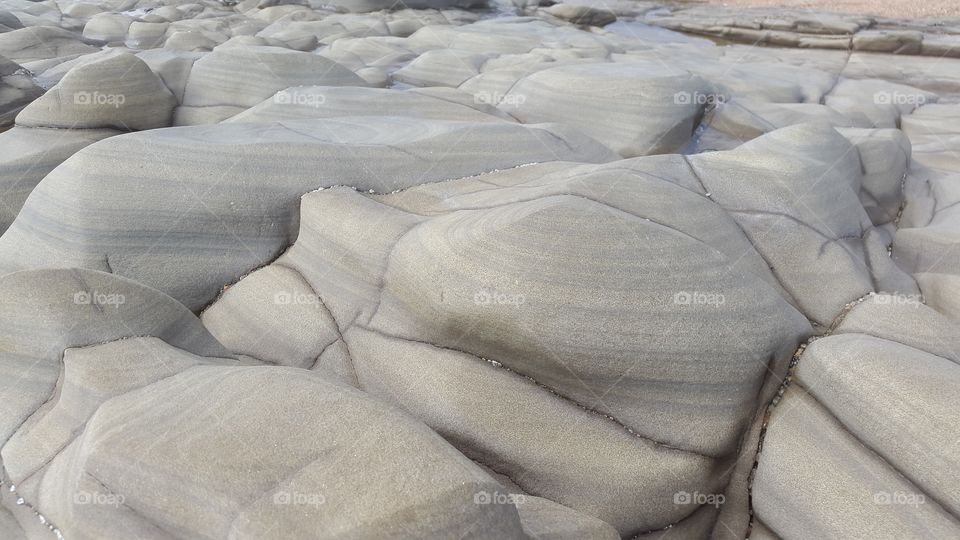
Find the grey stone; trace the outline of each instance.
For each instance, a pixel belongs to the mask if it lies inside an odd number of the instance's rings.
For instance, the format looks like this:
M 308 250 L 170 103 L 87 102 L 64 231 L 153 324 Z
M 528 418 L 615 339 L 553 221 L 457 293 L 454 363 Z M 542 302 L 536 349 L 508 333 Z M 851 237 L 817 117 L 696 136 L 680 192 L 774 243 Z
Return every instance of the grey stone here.
M 6 151 L 0 158 L 0 190 L 4 194 L 0 202 L 0 234 L 12 223 L 35 186 L 52 170 L 77 151 L 99 140 L 120 133 L 113 130 L 74 130 L 68 131 L 37 128 L 16 127 L 0 134 L 0 143 Z
M 506 122 L 473 123 L 381 117 L 346 117 L 321 121 L 304 120 L 266 124 L 231 124 L 140 132 L 112 138 L 78 152 L 44 179 L 0 241 L 0 273 L 44 266 L 66 267 L 77 266 L 115 272 L 169 293 L 193 309 L 203 308 L 223 285 L 275 258 L 295 234 L 297 201 L 302 194 L 316 188 L 349 182 L 359 188 L 387 192 L 415 184 L 455 178 L 531 163 L 556 160 L 561 154 L 592 163 L 614 159 L 613 153 L 583 135 L 559 126 L 523 126 Z M 49 228 L 53 236 L 39 236 L 37 227 Z M 170 215 L 181 216 L 171 229 Z M 137 161 L 116 158 L 137 155 Z M 130 244 L 123 238 L 142 238 Z M 179 262 L 171 268 L 171 255 Z M 121 219 L 123 232 L 115 228 Z
M 143 61 L 133 55 L 121 52 L 79 65 L 68 72 L 59 83 L 24 109 L 17 117 L 18 125 L 30 127 L 47 127 L 69 129 L 87 129 L 110 128 L 127 131 L 150 129 L 169 126 L 172 120 L 172 112 L 177 102 L 175 97 Z

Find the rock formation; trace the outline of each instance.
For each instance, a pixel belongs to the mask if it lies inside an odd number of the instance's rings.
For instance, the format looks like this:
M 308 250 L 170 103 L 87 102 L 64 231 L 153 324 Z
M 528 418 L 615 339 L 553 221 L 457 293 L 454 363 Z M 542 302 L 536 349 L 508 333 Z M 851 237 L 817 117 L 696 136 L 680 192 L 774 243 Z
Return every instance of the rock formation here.
M 960 23 L 642 2 L 432 0 L 417 2 L 266 0 L 175 2 L 165 0 L 5 1 L 0 18 L 0 302 L 0 540 L 391 538 L 649 539 L 654 538 L 953 538 L 960 535 L 960 401 L 960 60 L 956 57 Z

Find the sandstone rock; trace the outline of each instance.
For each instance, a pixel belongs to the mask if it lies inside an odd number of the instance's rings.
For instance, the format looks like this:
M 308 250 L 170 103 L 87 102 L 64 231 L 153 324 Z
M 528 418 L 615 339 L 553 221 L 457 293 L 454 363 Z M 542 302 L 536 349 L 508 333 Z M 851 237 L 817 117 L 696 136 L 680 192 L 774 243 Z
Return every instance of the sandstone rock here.
M 459 51 L 455 49 L 442 49 L 429 51 L 421 55 L 405 67 L 393 74 L 394 80 L 417 86 L 444 86 L 457 87 L 465 81 L 479 74 L 482 64 L 490 56 L 481 54 L 475 54 L 468 51 Z
M 138 48 L 147 49 L 164 45 L 166 38 L 166 32 L 169 27 L 169 23 L 165 21 L 161 22 L 148 22 L 141 20 L 131 22 L 127 34 L 127 41 L 130 45 Z
M 35 128 L 16 127 L 0 134 L 0 143 L 6 151 L 0 158 L 0 189 L 4 194 L 0 207 L 0 234 L 4 231 L 14 220 L 29 195 L 37 184 L 53 169 L 77 151 L 99 140 L 120 133 L 112 130 L 73 130 L 66 132 L 59 130 Z
M 42 89 L 37 86 L 31 78 L 29 73 L 18 65 L 0 56 L 0 129 L 12 123 L 14 119 L 21 109 L 43 93 Z
M 153 335 L 176 347 L 202 355 L 224 356 L 228 354 L 184 306 L 164 294 L 126 279 L 95 271 L 62 269 L 19 272 L 0 277 L 0 301 L 3 336 L 2 363 L 6 412 L 0 423 L 0 444 L 6 443 L 20 425 L 49 398 L 56 385 L 60 372 L 60 356 L 65 349 L 135 336 Z
M 956 411 L 960 342 L 960 116 L 956 21 L 888 19 L 800 10 L 589 0 L 519 0 L 468 11 L 474 0 L 422 0 L 408 8 L 371 0 L 182 2 L 5 0 L 0 15 L 0 124 L 20 111 L 20 124 L 0 136 L 0 535 L 20 538 L 527 538 L 935 538 L 960 536 Z M 124 95 L 124 103 L 78 110 L 68 96 L 79 92 Z
M 59 83 L 45 94 L 25 108 L 17 117 L 18 125 L 31 127 L 76 128 L 112 128 L 122 130 L 140 130 L 169 126 L 176 99 L 162 82 L 141 59 L 127 53 L 119 53 L 91 62 L 82 64 L 69 71 Z
M 730 152 L 700 154 L 689 158 L 692 167 L 713 198 L 733 215 L 760 253 L 777 272 L 778 278 L 810 319 L 826 327 L 845 305 L 876 289 L 907 294 L 918 293 L 915 284 L 887 258 L 886 246 L 881 242 L 859 200 L 862 166 L 856 152 L 851 152 L 849 143 L 833 130 L 813 124 L 803 124 L 779 130 L 749 142 Z M 774 177 L 778 179 L 773 183 L 763 180 Z M 816 265 L 817 271 L 811 272 L 812 265 Z M 773 152 L 775 147 L 786 151 Z
M 20 29 L 0 34 L 0 55 L 20 64 L 26 62 L 96 52 L 96 48 L 84 42 L 78 35 L 54 26 L 41 26 Z
M 174 95 L 179 103 L 182 102 L 183 96 L 188 79 L 194 63 L 203 56 L 202 53 L 173 51 L 164 49 L 151 49 L 140 53 L 136 56 L 146 63 L 151 70 L 162 80 L 164 84 Z
M 773 410 L 753 487 L 753 499 L 758 517 L 780 537 L 791 538 L 800 530 L 831 536 L 878 534 L 951 536 L 957 534 L 960 524 L 953 516 L 957 507 L 956 481 L 944 476 L 957 468 L 949 463 L 955 457 L 942 451 L 955 443 L 958 434 L 947 418 L 956 405 L 953 391 L 960 369 L 954 362 L 903 345 L 859 334 L 846 334 L 815 341 L 800 360 L 795 383 Z M 797 491 L 786 488 L 801 483 L 813 489 Z M 840 511 L 845 519 L 835 519 Z
M 673 152 L 683 147 L 690 139 L 712 91 L 707 83 L 698 77 L 658 65 L 637 62 L 626 64 L 593 64 L 566 66 L 540 71 L 523 79 L 510 90 L 498 107 L 525 123 L 550 121 L 567 123 L 578 128 L 626 157 Z
M 557 3 L 544 10 L 551 15 L 570 22 L 576 24 L 602 27 L 614 22 L 617 16 L 611 11 L 582 5 L 575 5 L 563 3 Z
M 235 114 L 262 101 L 277 92 L 292 86 L 309 85 L 350 86 L 367 86 L 366 82 L 348 69 L 320 56 L 274 47 L 255 46 L 219 49 L 195 61 L 184 91 L 182 105 L 186 107 L 229 107 Z
M 106 13 L 100 13 L 92 17 L 85 25 L 83 31 L 83 36 L 89 39 L 110 42 L 123 41 L 127 34 L 129 28 L 134 20 L 133 18 L 122 14 Z
M 881 130 L 859 129 L 837 129 L 841 134 L 850 141 L 857 150 L 861 158 L 863 173 L 860 194 L 861 203 L 875 225 L 880 225 L 892 222 L 897 218 L 903 199 L 903 189 L 902 185 L 907 174 L 911 153 L 911 145 L 909 140 L 901 131 L 892 129 Z
M 725 479 L 709 476 L 710 462 L 722 463 L 752 415 L 752 401 L 768 369 L 781 370 L 792 348 L 781 349 L 765 336 L 782 335 L 788 342 L 803 334 L 808 326 L 773 287 L 747 289 L 725 265 L 740 263 L 698 244 L 741 234 L 722 212 L 710 214 L 708 201 L 666 180 L 600 165 L 543 177 L 534 166 L 492 175 L 489 180 L 467 179 L 369 198 L 345 188 L 327 189 L 304 197 L 297 243 L 273 265 L 240 281 L 203 315 L 215 334 L 230 348 L 249 355 L 261 334 L 296 348 L 285 355 L 309 365 L 316 359 L 341 378 L 416 415 L 472 458 L 508 476 L 527 492 L 546 497 L 613 524 L 624 536 L 676 522 L 696 509 L 675 503 L 674 491 L 720 490 Z M 688 373 L 676 362 L 694 351 L 703 352 L 755 383 L 707 390 L 693 362 Z M 750 318 L 757 333 L 730 357 L 722 358 L 702 339 L 725 339 L 725 326 L 709 322 L 716 317 Z M 699 198 L 714 222 L 686 221 L 660 204 L 673 197 L 693 205 Z M 662 337 L 658 321 L 670 326 L 702 317 L 711 330 L 696 338 Z M 564 302 L 589 274 L 596 300 L 566 314 Z M 667 243 L 689 251 L 677 254 L 688 266 L 644 255 Z M 730 299 L 715 306 L 686 300 L 684 289 L 703 290 L 710 284 L 712 297 Z M 282 311 L 301 313 L 312 329 L 274 322 Z M 624 314 L 635 309 L 658 313 L 648 330 Z M 732 393 L 727 397 L 705 398 L 702 408 L 684 388 Z M 518 409 L 533 430 L 502 430 Z M 581 352 L 571 352 L 575 342 L 602 333 L 608 338 Z M 604 295 L 608 283 L 632 281 L 616 295 Z M 725 430 L 707 433 L 693 422 L 696 417 Z M 495 256 L 492 245 L 510 245 L 511 259 Z M 652 359 L 667 349 L 676 351 L 677 361 Z M 577 238 L 578 220 L 586 218 L 594 225 Z M 357 241 L 342 233 L 359 227 L 367 232 Z M 619 233 L 645 240 L 640 244 L 615 240 Z M 592 245 L 597 250 L 584 258 L 572 253 Z M 718 402 L 736 404 L 722 411 L 705 405 Z M 648 380 L 673 381 L 664 388 L 649 386 Z M 551 270 L 543 276 L 529 271 L 537 265 Z M 466 417 L 459 403 L 475 404 Z M 630 376 L 621 374 L 626 361 L 633 365 Z M 662 476 L 664 466 L 679 477 Z M 619 380 L 617 389 L 607 388 L 610 380 Z M 639 330 L 647 337 L 630 339 Z
M 852 43 L 854 50 L 858 50 L 899 54 L 917 54 L 921 52 L 922 33 L 914 31 L 864 30 L 853 36 Z
M 4 10 L 0 12 L 0 31 L 4 32 L 8 32 L 19 29 L 24 27 L 21 21 L 11 12 Z
M 164 47 L 172 50 L 190 52 L 209 52 L 219 43 L 206 35 L 198 31 L 177 31 L 170 34 L 165 42 Z
M 560 154 L 587 162 L 609 161 L 614 155 L 581 134 L 559 127 L 522 126 L 506 122 L 478 123 L 413 120 L 406 118 L 363 117 L 256 124 L 231 124 L 144 132 L 113 138 L 79 152 L 45 178 L 27 201 L 20 215 L 0 240 L 0 273 L 41 266 L 79 266 L 113 271 L 172 294 L 194 310 L 205 305 L 222 285 L 273 259 L 295 233 L 297 201 L 301 194 L 317 188 L 349 182 L 360 188 L 386 192 L 416 184 L 455 178 L 536 162 L 555 160 Z M 122 220 L 127 233 L 148 241 L 127 242 L 110 231 Z M 34 234 L 41 221 L 50 225 L 55 235 L 42 240 Z M 75 231 L 82 242 L 56 240 Z M 171 230 L 170 212 L 182 217 Z M 117 160 L 119 156 L 140 156 L 138 160 Z M 45 212 L 55 208 L 55 216 Z
M 494 108 L 474 103 L 474 96 L 451 89 L 447 92 L 429 94 L 417 89 L 402 91 L 372 88 L 314 86 L 316 87 L 296 87 L 283 90 L 261 103 L 225 121 L 228 122 L 263 122 L 312 118 L 331 118 L 347 116 L 397 116 L 436 120 L 452 120 L 478 122 L 512 121 L 512 119 Z M 471 106 L 453 101 L 458 98 Z

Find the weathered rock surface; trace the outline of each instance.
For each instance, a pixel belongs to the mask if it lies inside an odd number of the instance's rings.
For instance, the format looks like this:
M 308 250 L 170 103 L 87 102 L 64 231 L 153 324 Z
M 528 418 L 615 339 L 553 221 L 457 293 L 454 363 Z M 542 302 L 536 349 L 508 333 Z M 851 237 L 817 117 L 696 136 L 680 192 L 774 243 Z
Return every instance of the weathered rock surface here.
M 696 76 L 652 63 L 631 62 L 622 64 L 593 64 L 566 66 L 543 70 L 521 80 L 506 95 L 500 108 L 524 122 L 562 122 L 575 126 L 627 157 L 675 152 L 688 143 L 706 104 L 698 99 L 712 95 L 713 91 L 705 81 Z
M 127 131 L 150 129 L 169 126 L 171 122 L 176 99 L 164 84 L 142 60 L 128 53 L 119 53 L 90 62 L 82 64 L 70 70 L 59 83 L 24 109 L 17 117 L 17 124 L 22 126 L 70 129 L 86 129 L 109 128 Z
M 21 64 L 25 62 L 50 59 L 90 53 L 98 51 L 95 47 L 87 43 L 79 36 L 67 30 L 53 26 L 35 26 L 28 28 L 24 28 L 0 34 L 0 56 Z
M 952 451 L 960 434 L 949 419 L 957 405 L 955 388 L 960 381 L 960 366 L 950 360 L 887 340 L 852 332 L 815 341 L 800 359 L 794 381 L 772 413 L 753 488 L 753 498 L 758 518 L 781 538 L 800 537 L 799 530 L 827 537 L 879 535 L 905 537 L 950 537 L 960 533 L 960 521 L 955 517 L 958 507 L 956 452 Z M 809 486 L 808 490 L 789 489 L 796 485 Z M 834 511 L 844 519 L 828 519 Z M 956 340 L 956 327 L 950 329 L 951 339 Z M 822 511 L 823 504 L 838 510 Z
M 0 56 L 0 128 L 10 125 L 21 109 L 44 92 L 35 84 L 27 71 L 17 64 Z
M 711 476 L 714 466 L 731 470 L 730 458 L 750 418 L 767 369 L 782 371 L 797 339 L 808 331 L 808 325 L 773 286 L 745 287 L 749 273 L 731 271 L 739 261 L 707 245 L 734 252 L 747 244 L 733 221 L 701 195 L 647 173 L 639 163 L 636 172 L 611 166 L 583 167 L 572 173 L 537 174 L 539 165 L 371 198 L 345 188 L 330 188 L 303 197 L 298 242 L 274 264 L 243 279 L 203 314 L 203 320 L 219 340 L 238 353 L 254 356 L 286 343 L 284 357 L 303 367 L 334 375 L 416 415 L 475 460 L 510 478 L 527 493 L 546 497 L 614 524 L 623 536 L 664 527 L 697 509 L 675 503 L 673 492 L 722 490 L 726 475 Z M 706 220 L 686 220 L 662 207 L 661 203 L 702 205 Z M 567 299 L 584 285 L 594 289 L 594 300 L 570 310 Z M 751 321 L 751 336 L 728 333 L 727 319 Z M 510 430 L 516 412 L 536 430 Z M 343 234 L 358 227 L 368 232 L 355 242 Z M 457 404 L 475 402 L 477 409 L 464 417 Z M 675 259 L 651 257 L 671 244 Z M 688 339 L 688 324 L 704 332 L 699 339 Z M 632 318 L 629 313 L 657 313 L 653 319 Z M 267 361 L 282 363 L 280 355 L 269 351 Z M 715 348 L 700 339 L 727 344 Z M 721 411 L 708 404 L 729 403 Z M 716 300 L 701 304 L 700 294 Z M 532 268 L 550 269 L 539 276 Z
M 0 130 L 0 167 L 0 538 L 39 540 L 137 538 L 696 538 L 950 538 L 960 535 L 956 414 L 960 355 L 960 130 L 960 20 L 914 21 L 796 11 L 645 2 L 425 0 L 400 7 L 374 0 L 200 2 L 5 0 L 0 15 Z
M 348 183 L 362 189 L 388 192 L 413 185 L 557 159 L 561 155 L 587 162 L 602 162 L 615 158 L 610 150 L 573 130 L 559 126 L 525 126 L 504 122 L 473 123 L 381 117 L 348 118 L 288 121 L 269 124 L 230 124 L 150 131 L 114 137 L 80 151 L 50 173 L 30 195 L 18 217 L 0 240 L 0 273 L 29 268 L 76 266 L 114 272 L 162 290 L 196 310 L 211 300 L 221 286 L 272 260 L 296 235 L 298 197 L 316 188 Z M 116 155 L 137 155 L 139 160 L 117 164 Z M 123 233 L 116 233 L 118 220 L 124 223 Z M 179 270 L 169 265 L 173 255 Z
M 185 89 L 178 117 L 186 113 L 184 109 L 192 109 L 217 107 L 221 112 L 215 113 L 216 122 L 255 105 L 279 91 L 292 86 L 313 85 L 340 86 L 366 86 L 366 81 L 342 66 L 323 57 L 276 47 L 253 46 L 249 47 L 231 47 L 216 50 L 193 63 Z M 178 124 L 185 123 L 179 119 Z
M 960 28 L 955 24 L 946 27 L 935 21 L 912 21 L 882 20 L 856 15 L 813 13 L 808 10 L 778 9 L 765 8 L 749 9 L 713 5 L 688 7 L 681 3 L 644 19 L 649 23 L 675 30 L 717 37 L 725 40 L 785 47 L 837 49 L 910 55 L 924 55 L 940 57 L 960 57 L 957 47 L 960 43 Z
M 0 144 L 5 150 L 0 159 L 0 191 L 4 194 L 0 201 L 0 233 L 5 230 L 15 219 L 27 198 L 39 182 L 53 169 L 77 151 L 99 140 L 120 133 L 113 130 L 74 130 L 68 131 L 37 128 L 15 127 L 0 134 Z

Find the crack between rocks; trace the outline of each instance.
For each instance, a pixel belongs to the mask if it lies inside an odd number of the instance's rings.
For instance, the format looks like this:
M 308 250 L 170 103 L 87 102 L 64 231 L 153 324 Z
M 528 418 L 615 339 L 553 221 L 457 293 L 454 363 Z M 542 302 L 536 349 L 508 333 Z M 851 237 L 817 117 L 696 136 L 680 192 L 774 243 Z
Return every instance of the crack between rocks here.
M 844 64 L 837 73 L 836 79 L 830 89 L 823 93 L 820 100 L 820 105 L 826 105 L 826 98 L 831 95 L 844 77 L 843 74 L 848 67 L 854 53 L 852 46 L 853 34 L 849 38 L 850 41 L 848 45 L 849 47 Z
M 707 189 L 699 174 L 696 169 L 690 161 L 688 156 L 684 155 L 683 157 L 686 164 L 693 175 L 704 190 L 705 196 L 718 205 L 720 209 L 729 215 L 732 221 L 740 231 L 746 241 L 750 245 L 754 252 L 765 264 L 774 280 L 779 284 L 780 290 L 788 295 L 787 302 L 805 317 L 809 319 L 801 308 L 801 304 L 790 290 L 786 286 L 771 263 L 757 247 L 740 223 L 731 215 L 731 211 L 727 209 L 718 202 L 714 201 L 710 196 L 711 191 Z
M 757 519 L 753 501 L 753 485 L 773 409 L 777 406 L 782 399 L 785 392 L 793 380 L 794 373 L 801 357 L 811 343 L 819 339 L 832 335 L 850 312 L 858 305 L 874 294 L 870 293 L 858 299 L 845 305 L 822 335 L 811 336 L 807 341 L 799 345 L 792 357 L 789 364 L 782 383 L 764 412 L 753 463 L 747 481 L 747 489 L 748 513 L 749 517 L 745 539 L 749 539 L 752 532 L 753 522 Z
M 349 345 L 344 338 L 342 329 L 339 322 L 330 310 L 325 300 L 321 295 L 298 270 L 279 261 L 275 261 L 273 264 L 277 266 L 288 270 L 295 274 L 314 294 L 320 300 L 320 304 L 331 320 L 334 324 L 334 329 L 337 334 L 337 339 L 343 341 L 352 366 L 355 372 L 355 366 L 353 366 L 353 356 L 350 350 Z M 316 358 L 319 360 L 319 356 Z
M 338 337 L 323 347 L 322 349 L 316 357 L 314 361 L 308 369 L 309 370 L 313 370 L 317 365 L 325 352 L 332 346 L 338 342 L 343 341 L 342 338 Z

